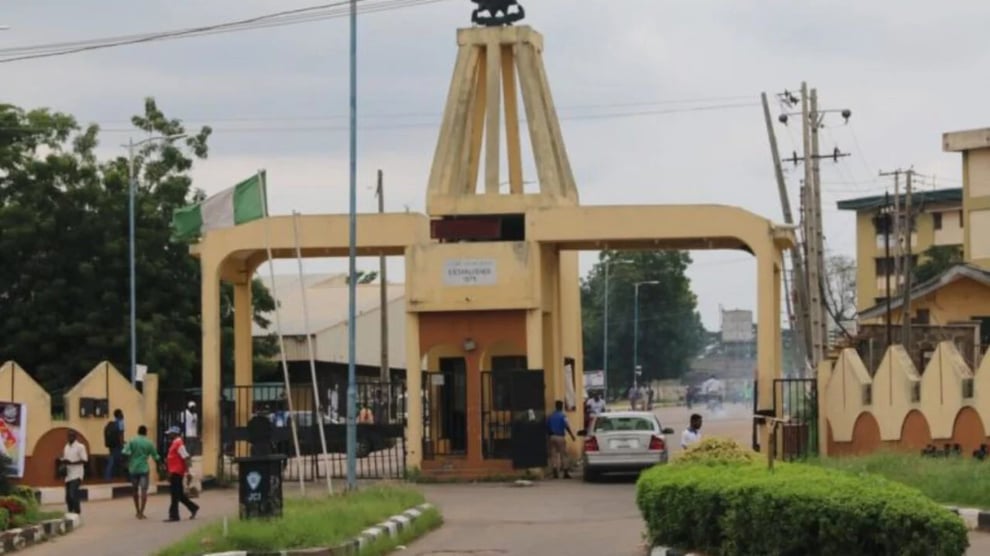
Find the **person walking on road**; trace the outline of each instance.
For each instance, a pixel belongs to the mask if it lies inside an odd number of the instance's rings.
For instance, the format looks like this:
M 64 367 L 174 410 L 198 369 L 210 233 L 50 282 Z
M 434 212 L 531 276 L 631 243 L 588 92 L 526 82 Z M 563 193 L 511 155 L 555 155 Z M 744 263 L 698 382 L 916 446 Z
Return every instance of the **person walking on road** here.
M 550 459 L 553 470 L 553 477 L 558 478 L 562 472 L 564 478 L 570 478 L 569 472 L 566 466 L 566 442 L 565 433 L 570 436 L 572 441 L 577 440 L 570 427 L 564 412 L 564 402 L 559 400 L 555 402 L 555 410 L 548 419 L 548 429 L 550 446 Z
M 67 443 L 64 448 L 60 463 L 64 468 L 65 491 L 65 497 L 68 513 L 81 514 L 81 502 L 80 487 L 85 474 L 85 467 L 88 462 L 87 448 L 78 440 L 76 431 L 70 430 L 67 435 Z
M 681 448 L 685 449 L 701 440 L 702 418 L 700 414 L 691 414 L 689 427 L 682 432 Z
M 147 437 L 147 427 L 142 425 L 138 427 L 137 435 L 126 443 L 122 452 L 128 459 L 128 468 L 131 482 L 134 489 L 133 496 L 137 519 L 146 519 L 145 512 L 148 495 L 150 470 L 148 463 L 149 457 L 158 463 L 161 459 L 155 446 Z
M 185 481 L 192 478 L 189 471 L 191 457 L 186 449 L 178 427 L 172 426 L 166 433 L 169 439 L 169 447 L 166 459 L 166 465 L 169 476 L 170 496 L 169 516 L 166 522 L 176 522 L 180 520 L 179 511 L 179 504 L 184 505 L 191 513 L 190 519 L 195 519 L 200 507 L 190 500 L 185 492 Z
M 109 454 L 105 471 L 104 479 L 108 482 L 114 478 L 115 468 L 116 464 L 121 460 L 121 452 L 124 442 L 124 437 L 125 425 L 123 412 L 119 409 L 115 409 L 113 413 L 114 420 L 107 423 L 104 429 L 104 441 Z

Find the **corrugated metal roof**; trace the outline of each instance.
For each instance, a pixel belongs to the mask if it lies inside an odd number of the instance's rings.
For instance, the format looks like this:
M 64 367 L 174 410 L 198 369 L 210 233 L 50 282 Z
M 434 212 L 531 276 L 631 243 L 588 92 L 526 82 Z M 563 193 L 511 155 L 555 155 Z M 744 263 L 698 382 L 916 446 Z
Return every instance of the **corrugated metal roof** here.
M 915 191 L 912 195 L 912 202 L 917 205 L 929 203 L 962 203 L 962 188 L 947 188 L 927 191 Z M 870 211 L 884 207 L 888 202 L 893 204 L 893 197 L 887 199 L 885 195 L 862 197 L 838 201 L 837 206 L 839 210 L 850 210 L 859 212 Z
M 347 321 L 348 311 L 348 292 L 346 274 L 318 274 L 304 275 L 302 280 L 296 275 L 276 275 L 273 289 L 270 279 L 266 277 L 260 278 L 278 302 L 278 310 L 281 321 L 282 335 L 287 336 L 301 336 L 306 334 L 305 321 L 303 315 L 303 295 L 304 291 L 309 314 L 310 326 L 309 333 L 315 334 Z M 358 284 L 356 302 L 357 315 L 378 311 L 380 303 L 380 283 Z M 387 287 L 387 296 L 389 303 L 405 296 L 404 284 L 389 283 Z M 275 316 L 273 312 L 264 315 L 273 323 L 267 331 L 253 324 L 253 335 L 262 335 L 275 332 Z

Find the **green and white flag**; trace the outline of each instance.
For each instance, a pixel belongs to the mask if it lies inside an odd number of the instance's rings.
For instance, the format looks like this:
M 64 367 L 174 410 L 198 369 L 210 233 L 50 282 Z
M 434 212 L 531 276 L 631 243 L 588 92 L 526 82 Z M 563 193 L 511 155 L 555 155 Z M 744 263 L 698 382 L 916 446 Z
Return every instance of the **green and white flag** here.
M 267 203 L 265 179 L 265 173 L 261 172 L 232 187 L 220 192 L 197 204 L 178 209 L 174 212 L 172 220 L 172 235 L 174 240 L 185 241 L 197 239 L 211 230 L 226 228 L 263 218 L 267 215 Z

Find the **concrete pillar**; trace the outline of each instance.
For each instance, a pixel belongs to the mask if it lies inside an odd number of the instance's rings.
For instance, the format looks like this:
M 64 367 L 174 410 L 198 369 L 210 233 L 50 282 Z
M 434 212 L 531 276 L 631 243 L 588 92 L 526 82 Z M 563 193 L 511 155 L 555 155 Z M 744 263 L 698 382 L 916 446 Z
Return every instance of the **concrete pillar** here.
M 422 384 L 422 362 L 420 350 L 419 319 L 418 314 L 410 312 L 406 314 L 405 344 L 406 348 L 406 385 L 407 389 L 406 406 L 407 417 L 406 422 L 406 468 L 421 468 L 422 462 L 423 414 L 423 403 L 422 392 L 425 385 Z
M 217 476 L 220 450 L 220 441 L 221 351 L 220 287 L 218 265 L 204 254 L 201 260 L 202 276 L 201 296 L 202 312 L 202 411 L 203 475 Z
M 154 373 L 147 373 L 144 378 L 142 394 L 143 406 L 143 423 L 148 428 L 149 436 L 157 446 L 156 434 L 159 429 L 158 416 L 158 398 L 159 384 L 158 375 Z M 149 468 L 149 481 L 151 486 L 152 492 L 157 492 L 157 487 L 159 479 L 157 472 L 157 466 L 151 465 Z
M 253 315 L 251 282 L 250 277 L 245 281 L 234 284 L 234 384 L 235 420 L 237 428 L 246 426 L 252 415 L 253 399 L 253 390 L 249 388 L 235 388 L 253 386 L 253 344 L 252 329 Z M 246 442 L 239 442 L 236 454 L 246 454 L 250 451 Z

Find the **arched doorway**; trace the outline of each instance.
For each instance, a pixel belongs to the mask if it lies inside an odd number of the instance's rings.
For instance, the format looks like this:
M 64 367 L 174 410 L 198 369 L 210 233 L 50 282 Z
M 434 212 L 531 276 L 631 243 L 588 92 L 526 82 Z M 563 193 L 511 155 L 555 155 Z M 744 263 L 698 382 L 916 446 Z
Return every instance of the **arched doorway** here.
M 929 425 L 924 415 L 919 410 L 912 410 L 905 416 L 902 426 L 899 446 L 905 449 L 916 450 L 922 450 L 931 443 L 932 437 Z
M 963 407 L 957 414 L 954 422 L 952 442 L 961 446 L 964 455 L 969 454 L 978 449 L 980 445 L 986 443 L 986 433 L 980 416 L 974 408 L 970 407 Z

